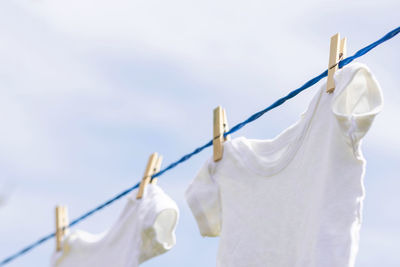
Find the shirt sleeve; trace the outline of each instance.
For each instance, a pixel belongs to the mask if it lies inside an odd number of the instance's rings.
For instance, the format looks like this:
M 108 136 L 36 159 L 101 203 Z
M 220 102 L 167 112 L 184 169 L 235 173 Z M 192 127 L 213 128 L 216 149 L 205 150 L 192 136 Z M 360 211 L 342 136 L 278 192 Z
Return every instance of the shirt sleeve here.
M 375 117 L 380 111 L 383 105 L 383 99 L 381 89 L 375 78 L 366 66 L 362 66 L 356 70 L 348 85 L 334 97 L 332 108 L 339 125 L 340 129 L 352 147 L 356 154 L 358 153 L 359 143 L 368 131 Z
M 139 263 L 141 263 L 166 252 L 176 245 L 175 229 L 179 218 L 179 211 L 175 201 L 165 194 L 163 190 L 156 185 L 150 184 L 146 186 L 147 194 L 144 196 L 147 203 L 142 203 L 147 213 L 143 219 L 143 225 L 141 231 L 141 250 L 139 258 Z
M 220 194 L 218 185 L 213 176 L 215 165 L 211 158 L 203 166 L 187 189 L 185 194 L 186 200 L 197 222 L 200 232 L 202 236 L 208 236 L 212 237 L 219 236 L 221 229 L 221 215 Z

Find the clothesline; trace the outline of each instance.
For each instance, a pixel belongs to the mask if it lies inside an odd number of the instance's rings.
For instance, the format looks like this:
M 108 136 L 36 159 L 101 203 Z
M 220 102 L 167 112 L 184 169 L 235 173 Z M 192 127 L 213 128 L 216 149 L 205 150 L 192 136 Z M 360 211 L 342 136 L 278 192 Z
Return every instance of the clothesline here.
M 224 136 L 237 132 L 246 125 L 254 121 L 269 111 L 281 105 L 301 92 L 315 84 L 319 81 L 327 76 L 328 70 L 325 70 L 324 72 L 313 78 L 302 85 L 302 86 L 276 101 L 271 105 L 264 109 L 252 115 L 244 121 L 232 127 L 230 131 L 226 132 Z M 397 28 L 388 33 L 378 40 L 359 50 L 354 55 L 344 59 L 339 62 L 339 69 L 350 63 L 354 60 L 364 55 L 379 45 L 397 35 L 400 31 L 400 27 Z M 137 184 L 129 188 L 84 214 L 72 221 L 68 226 L 71 227 L 86 219 L 88 217 L 119 199 L 138 187 L 140 183 Z M 1 267 L 23 255 L 55 236 L 55 232 L 52 232 L 33 243 L 20 250 L 20 251 L 6 258 L 0 262 Z M 153 178 L 161 176 L 166 172 L 174 168 L 178 165 L 186 161 L 206 148 L 212 146 L 212 139 L 210 141 L 187 154 L 183 156 L 178 160 L 172 163 L 154 175 Z

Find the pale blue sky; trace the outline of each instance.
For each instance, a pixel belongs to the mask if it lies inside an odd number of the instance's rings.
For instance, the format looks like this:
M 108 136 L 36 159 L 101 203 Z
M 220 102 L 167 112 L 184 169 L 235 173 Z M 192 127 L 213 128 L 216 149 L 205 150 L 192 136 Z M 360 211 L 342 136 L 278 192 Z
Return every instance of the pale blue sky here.
M 69 205 L 70 218 L 74 218 L 134 184 L 141 178 L 149 154 L 156 151 L 164 155 L 164 166 L 210 139 L 212 131 L 212 109 L 220 104 L 226 108 L 230 125 L 236 124 L 326 69 L 328 59 L 329 37 L 338 31 L 348 37 L 348 54 L 353 53 L 399 25 L 398 12 L 400 5 L 398 1 L 273 1 L 154 1 L 150 0 L 136 1 L 73 0 L 65 1 L 35 0 L 17 0 L 0 2 L 0 190 L 12 190 L 6 202 L 0 202 L 0 260 L 45 234 L 54 231 L 54 206 L 58 203 Z M 380 82 L 385 98 L 384 110 L 377 118 L 363 145 L 365 156 L 368 160 L 365 180 L 366 196 L 357 267 L 399 267 L 400 215 L 398 211 L 400 181 L 399 177 L 400 131 L 398 115 L 400 111 L 400 76 L 398 72 L 400 37 L 396 37 L 357 61 L 367 64 Z M 181 212 L 177 233 L 177 245 L 169 252 L 141 266 L 214 266 L 218 240 L 200 237 L 194 220 L 183 198 L 185 189 L 211 151 L 207 150 L 186 163 L 160 177 L 160 186 L 177 202 Z M 234 135 L 255 138 L 271 138 L 294 122 L 307 105 L 319 84 L 290 102 L 268 114 Z M 115 221 L 125 202 L 123 198 L 76 227 L 95 233 L 103 231 Z M 47 266 L 55 244 L 53 240 L 12 263 L 10 267 Z

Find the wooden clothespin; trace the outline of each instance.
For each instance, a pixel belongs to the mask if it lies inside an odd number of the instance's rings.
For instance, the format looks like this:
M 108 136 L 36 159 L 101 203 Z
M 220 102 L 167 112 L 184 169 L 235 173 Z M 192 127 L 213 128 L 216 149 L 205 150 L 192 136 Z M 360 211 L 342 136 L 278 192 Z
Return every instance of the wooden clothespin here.
M 61 251 L 62 247 L 62 242 L 63 238 L 68 232 L 68 228 L 67 228 L 69 224 L 67 207 L 65 206 L 56 206 L 55 212 L 56 218 L 56 251 Z
M 346 46 L 347 40 L 348 39 L 344 38 L 340 40 L 340 34 L 338 33 L 331 37 L 330 48 L 330 53 L 328 69 L 327 87 L 326 92 L 329 93 L 333 93 L 335 89 L 334 75 L 337 69 L 338 69 L 338 65 L 339 61 L 340 61 L 346 57 Z
M 153 172 L 153 174 L 151 175 L 153 175 L 159 172 L 160 170 L 163 158 L 161 155 L 159 155 L 156 162 Z M 156 177 L 154 178 L 152 178 L 150 182 L 152 184 L 157 184 L 158 180 L 158 178 Z
M 226 113 L 225 109 L 224 109 L 220 106 L 219 106 L 213 110 L 213 156 L 214 162 L 216 162 L 222 159 L 223 153 L 223 145 L 224 141 L 230 140 L 230 136 L 228 136 L 224 137 L 224 133 L 228 132 L 229 130 Z
M 144 175 L 140 184 L 138 192 L 136 198 L 140 200 L 143 196 L 145 188 L 150 181 L 153 185 L 157 183 L 157 178 L 152 179 L 152 176 L 159 171 L 162 161 L 162 156 L 159 156 L 158 153 L 153 153 L 149 158 L 145 171 Z

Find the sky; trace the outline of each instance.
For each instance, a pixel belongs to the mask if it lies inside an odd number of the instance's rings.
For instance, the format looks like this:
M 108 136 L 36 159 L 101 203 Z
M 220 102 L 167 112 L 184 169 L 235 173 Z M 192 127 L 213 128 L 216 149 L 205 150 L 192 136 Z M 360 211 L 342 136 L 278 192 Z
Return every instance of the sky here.
M 400 4 L 397 0 L 369 1 L 291 1 L 167 1 L 77 0 L 61 1 L 39 0 L 16 0 L 0 2 L 0 260 L 54 230 L 54 209 L 57 204 L 68 205 L 71 220 L 140 181 L 149 155 L 156 151 L 164 156 L 164 166 L 210 140 L 212 133 L 212 110 L 218 105 L 225 107 L 230 126 L 240 122 L 326 69 L 328 63 L 329 37 L 338 32 L 348 38 L 348 55 L 376 40 L 399 25 L 398 12 Z M 400 111 L 400 76 L 398 72 L 400 37 L 396 37 L 357 60 L 368 65 L 382 87 L 385 103 L 363 143 L 363 151 L 368 163 L 365 179 L 366 194 L 357 267 L 399 266 L 400 216 L 398 210 L 400 181 L 398 177 L 400 149 L 398 115 Z M 159 185 L 179 205 L 180 217 L 177 229 L 177 244 L 170 252 L 146 262 L 141 266 L 215 266 L 218 238 L 202 238 L 184 198 L 184 191 L 205 160 L 212 155 L 209 149 L 159 178 Z M 296 121 L 319 87 L 319 83 L 286 104 L 272 111 L 233 135 L 264 139 L 272 138 Z M 97 233 L 111 227 L 126 202 L 123 198 L 81 223 L 75 228 Z M 8 265 L 12 267 L 33 266 L 49 266 L 50 257 L 55 248 L 55 241 L 51 240 Z

